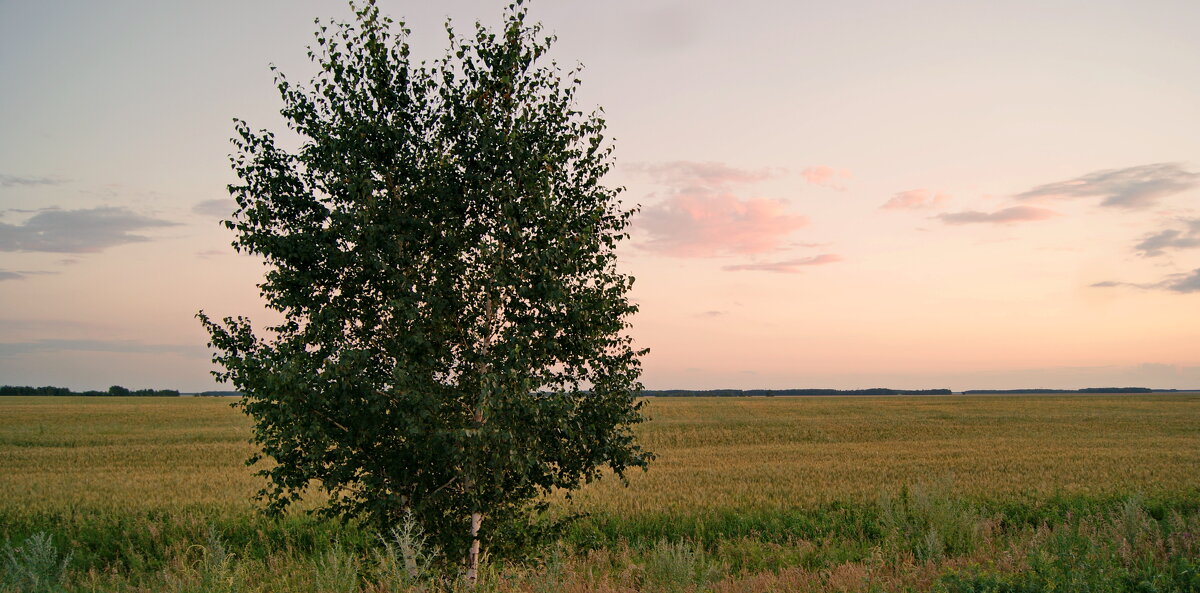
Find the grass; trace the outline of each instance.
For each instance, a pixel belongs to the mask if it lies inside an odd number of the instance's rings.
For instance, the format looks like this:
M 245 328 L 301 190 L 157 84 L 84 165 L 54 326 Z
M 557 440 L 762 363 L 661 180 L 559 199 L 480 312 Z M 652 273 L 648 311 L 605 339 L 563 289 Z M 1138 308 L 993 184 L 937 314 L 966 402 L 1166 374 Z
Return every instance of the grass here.
M 1200 529 L 1200 394 L 1150 395 L 654 399 L 646 409 L 652 420 L 638 428 L 642 442 L 659 456 L 650 472 L 631 475 L 628 489 L 612 479 L 588 486 L 569 501 L 556 497 L 554 511 L 588 513 L 537 566 L 491 565 L 485 579 L 494 590 L 817 591 L 992 591 L 1091 590 L 1200 591 L 1179 585 L 1196 574 L 1196 535 Z M 0 397 L 0 537 L 15 560 L 31 549 L 45 566 L 66 567 L 63 588 L 74 591 L 383 591 L 455 586 L 455 582 L 409 571 L 422 556 L 416 533 L 381 535 L 296 514 L 277 522 L 257 516 L 250 498 L 259 485 L 243 462 L 250 452 L 248 421 L 220 398 L 132 398 Z M 1072 583 L 1063 563 L 1072 558 L 1094 563 L 1099 580 Z M 8 583 L 9 590 L 36 590 Z

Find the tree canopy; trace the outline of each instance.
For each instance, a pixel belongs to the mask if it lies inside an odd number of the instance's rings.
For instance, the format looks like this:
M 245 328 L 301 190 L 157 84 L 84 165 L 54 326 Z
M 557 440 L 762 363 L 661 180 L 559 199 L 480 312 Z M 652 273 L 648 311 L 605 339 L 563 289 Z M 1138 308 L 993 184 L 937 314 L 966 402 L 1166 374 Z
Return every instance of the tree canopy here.
M 613 165 L 600 111 L 585 114 L 576 108 L 577 70 L 563 71 L 546 57 L 551 43 L 518 2 L 508 7 L 498 32 L 476 23 L 473 37 L 461 38 L 447 25 L 450 41 L 445 57 L 431 63 L 413 63 L 404 26 L 382 15 L 372 1 L 356 9 L 354 22 L 319 24 L 309 55 L 319 73 L 304 87 L 275 72 L 285 121 L 300 141 L 298 149 L 287 150 L 273 133 L 237 120 L 233 167 L 241 182 L 229 186 L 238 208 L 224 224 L 235 232 L 234 248 L 263 257 L 268 268 L 260 293 L 284 321 L 257 333 L 246 317 L 200 318 L 210 333 L 218 377 L 246 394 L 238 404 L 254 421 L 254 440 L 273 463 L 259 472 L 269 480 L 261 493 L 269 511 L 280 512 L 306 495 L 311 483 L 327 495 L 320 512 L 391 526 L 410 512 L 450 557 L 465 557 L 475 540 L 496 545 L 517 532 L 543 495 L 555 489 L 573 489 L 602 475 L 646 466 L 652 456 L 636 444 L 630 428 L 640 421 L 640 355 L 626 332 L 637 307 L 626 297 L 634 279 L 617 269 L 615 251 L 633 214 L 601 180 Z

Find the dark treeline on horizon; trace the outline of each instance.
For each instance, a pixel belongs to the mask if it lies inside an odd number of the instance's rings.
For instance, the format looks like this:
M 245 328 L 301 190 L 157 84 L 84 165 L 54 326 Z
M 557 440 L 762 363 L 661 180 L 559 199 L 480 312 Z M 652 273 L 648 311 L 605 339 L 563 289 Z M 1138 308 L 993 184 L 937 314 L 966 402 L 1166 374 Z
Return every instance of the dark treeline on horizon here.
M 949 395 L 954 393 L 948 389 L 903 390 L 884 388 L 854 389 L 845 390 L 818 388 L 807 388 L 803 389 L 751 389 L 747 390 L 735 389 L 695 390 L 642 390 L 641 395 L 652 397 L 730 397 L 753 396 L 809 396 L 832 395 Z
M 835 389 L 810 388 L 806 389 L 783 389 L 773 390 L 765 389 L 667 390 L 642 390 L 641 395 L 651 397 L 733 397 L 756 396 L 813 396 L 836 395 L 951 395 L 956 393 L 948 389 L 903 390 L 886 388 L 852 389 L 843 390 Z M 1109 394 L 1132 393 L 1173 393 L 1187 390 L 1171 389 L 1154 389 L 1142 387 L 1098 387 L 1075 389 L 1047 389 L 1041 388 L 1001 390 L 965 390 L 959 393 L 964 395 L 1007 394 Z
M 643 390 L 640 395 L 648 397 L 744 397 L 862 395 L 952 395 L 956 393 L 949 389 L 930 389 L 910 390 L 883 388 L 853 389 L 798 388 L 794 389 L 729 389 L 695 390 L 674 389 L 668 390 Z M 76 392 L 64 387 L 45 386 L 41 387 L 2 385 L 0 389 L 0 396 L 138 396 L 179 397 L 181 392 L 171 389 L 145 389 L 133 390 L 120 386 L 113 386 L 105 391 L 91 390 Z M 1075 389 L 1056 389 L 1040 388 L 997 390 L 993 389 L 976 389 L 959 392 L 964 395 L 1033 394 L 1109 394 L 1132 393 L 1171 393 L 1189 390 L 1169 389 L 1156 389 L 1141 387 L 1099 387 Z M 194 394 L 200 396 L 242 396 L 240 391 L 206 391 Z
M 1099 388 L 1063 389 L 1047 389 L 1043 388 L 1027 389 L 995 390 L 964 390 L 962 394 L 1056 394 L 1060 393 L 1067 394 L 1073 393 L 1096 394 L 1137 393 L 1162 393 L 1179 392 L 1179 389 L 1155 389 L 1140 387 L 1098 387 Z
M 179 390 L 165 389 L 158 390 L 152 389 L 143 389 L 133 390 L 117 385 L 112 386 L 106 391 L 91 390 L 80 392 L 74 392 L 68 388 L 62 387 L 45 386 L 41 387 L 2 385 L 0 389 L 0 396 L 26 396 L 30 395 L 51 396 L 142 396 L 175 397 L 180 396 Z

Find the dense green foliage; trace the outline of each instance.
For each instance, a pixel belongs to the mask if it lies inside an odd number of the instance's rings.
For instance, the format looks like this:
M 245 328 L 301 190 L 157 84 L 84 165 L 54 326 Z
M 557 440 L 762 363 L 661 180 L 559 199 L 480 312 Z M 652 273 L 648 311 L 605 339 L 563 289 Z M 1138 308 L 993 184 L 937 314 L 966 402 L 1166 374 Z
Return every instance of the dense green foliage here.
M 260 287 L 266 302 L 286 320 L 257 334 L 244 317 L 216 322 L 200 314 L 224 370 L 215 374 L 246 394 L 238 404 L 254 421 L 254 440 L 274 463 L 260 472 L 270 480 L 262 494 L 275 512 L 301 499 L 314 480 L 323 491 L 323 513 L 364 518 L 385 530 L 410 512 L 448 556 L 460 558 L 471 541 L 477 514 L 484 514 L 482 537 L 495 553 L 526 533 L 539 496 L 597 479 L 606 468 L 621 476 L 630 467 L 645 467 L 650 456 L 634 443 L 631 427 L 642 420 L 635 398 L 641 387 L 639 355 L 624 332 L 636 307 L 625 297 L 633 279 L 617 271 L 614 251 L 632 215 L 600 181 L 612 165 L 602 118 L 575 111 L 575 84 L 544 58 L 552 39 L 541 38 L 518 3 L 510 6 L 499 33 L 477 24 L 474 38 L 451 37 L 446 57 L 429 66 L 410 63 L 407 33 L 367 3 L 354 23 L 321 26 L 310 56 L 320 70 L 307 89 L 276 75 L 285 119 L 303 143 L 294 153 L 278 146 L 274 135 L 239 122 L 233 166 L 242 183 L 229 187 L 239 206 L 227 225 L 237 233 L 235 248 L 264 257 L 270 269 Z

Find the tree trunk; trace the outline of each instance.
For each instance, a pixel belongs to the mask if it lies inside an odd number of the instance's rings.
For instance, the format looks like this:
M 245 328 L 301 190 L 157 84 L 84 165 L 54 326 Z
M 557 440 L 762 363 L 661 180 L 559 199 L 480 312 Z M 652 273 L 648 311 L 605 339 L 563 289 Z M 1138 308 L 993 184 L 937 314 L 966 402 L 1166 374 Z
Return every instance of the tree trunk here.
M 477 584 L 480 549 L 480 542 L 478 534 L 482 519 L 482 515 L 478 512 L 471 513 L 471 525 L 470 530 L 472 542 L 467 557 L 467 566 L 466 577 L 469 583 L 473 586 Z
M 479 530 L 482 520 L 482 515 L 478 510 L 471 514 L 471 522 L 470 529 L 471 543 L 467 557 L 466 580 L 473 586 L 477 585 L 480 549 Z M 487 325 L 484 332 L 481 347 L 481 352 L 484 358 L 480 376 L 487 377 L 491 365 L 485 359 L 490 353 L 494 336 L 493 327 L 498 315 L 497 307 L 494 298 L 489 296 L 485 304 L 485 317 Z M 487 403 L 485 398 L 481 397 L 473 411 L 475 430 L 482 430 L 485 421 L 484 410 Z M 468 489 L 475 486 L 475 469 L 469 479 Z

